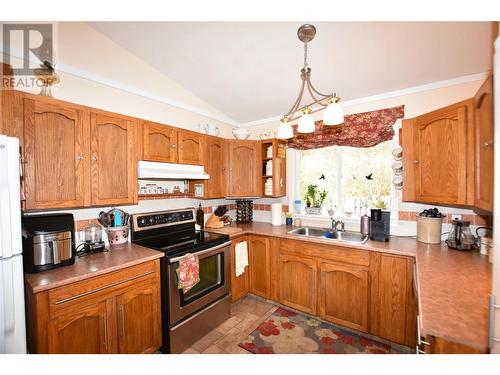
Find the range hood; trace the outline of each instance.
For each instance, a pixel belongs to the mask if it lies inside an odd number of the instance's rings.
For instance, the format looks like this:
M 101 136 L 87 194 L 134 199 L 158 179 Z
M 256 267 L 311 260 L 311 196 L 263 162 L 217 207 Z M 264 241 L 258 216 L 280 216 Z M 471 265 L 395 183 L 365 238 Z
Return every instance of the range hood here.
M 182 164 L 167 163 L 144 161 L 138 161 L 138 179 L 153 179 L 188 180 L 205 180 L 211 177 L 205 173 L 203 166 Z

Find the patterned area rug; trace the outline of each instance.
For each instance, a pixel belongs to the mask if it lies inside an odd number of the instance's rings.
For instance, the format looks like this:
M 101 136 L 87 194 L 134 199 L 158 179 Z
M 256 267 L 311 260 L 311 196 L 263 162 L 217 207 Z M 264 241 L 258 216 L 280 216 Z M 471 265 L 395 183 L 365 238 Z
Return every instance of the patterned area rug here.
M 282 308 L 279 308 L 262 323 L 247 337 L 238 345 L 242 348 L 256 354 L 374 354 L 391 354 L 391 346 L 354 333 L 341 328 Z

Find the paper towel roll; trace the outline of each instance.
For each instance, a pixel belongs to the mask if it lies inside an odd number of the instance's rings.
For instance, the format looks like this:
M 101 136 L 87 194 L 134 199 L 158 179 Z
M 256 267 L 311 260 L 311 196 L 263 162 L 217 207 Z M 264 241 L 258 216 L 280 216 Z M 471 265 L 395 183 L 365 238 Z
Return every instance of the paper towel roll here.
M 282 225 L 282 204 L 280 203 L 273 203 L 271 209 L 271 216 L 272 214 L 271 220 L 271 224 L 274 226 L 278 226 Z

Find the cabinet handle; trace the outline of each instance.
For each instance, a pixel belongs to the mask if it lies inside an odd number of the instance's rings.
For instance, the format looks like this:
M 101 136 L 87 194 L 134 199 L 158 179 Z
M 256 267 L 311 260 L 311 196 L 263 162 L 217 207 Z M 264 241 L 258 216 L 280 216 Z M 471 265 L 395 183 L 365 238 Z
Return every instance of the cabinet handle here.
M 92 158 L 93 161 L 97 161 L 97 155 L 94 154 Z
M 122 303 L 121 309 L 122 331 L 122 339 L 126 338 L 125 337 L 125 328 L 124 317 L 125 319 L 124 312 L 124 306 Z
M 108 349 L 108 345 L 107 330 L 107 317 L 106 315 L 103 317 L 104 321 L 104 344 L 105 350 L 107 353 Z
M 414 164 L 418 164 L 420 162 L 418 160 L 414 160 L 413 162 Z
M 484 148 L 488 148 L 488 147 L 493 145 L 494 141 L 493 143 L 493 140 L 489 140 L 491 141 L 484 142 L 483 147 Z
M 280 187 L 284 186 L 283 185 L 283 180 L 284 179 L 280 178 Z
M 85 158 L 81 155 L 80 155 L 75 158 L 78 160 L 82 160 Z
M 176 148 L 176 145 L 174 144 L 170 145 L 173 147 L 171 148 Z

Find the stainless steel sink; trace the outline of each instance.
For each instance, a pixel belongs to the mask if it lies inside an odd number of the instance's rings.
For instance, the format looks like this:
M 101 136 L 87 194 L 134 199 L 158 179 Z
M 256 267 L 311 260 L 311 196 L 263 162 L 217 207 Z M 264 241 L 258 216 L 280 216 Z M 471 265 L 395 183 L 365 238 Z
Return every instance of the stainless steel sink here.
M 332 231 L 331 229 L 323 228 L 301 227 L 290 231 L 289 230 L 288 234 L 299 236 L 326 239 L 334 241 L 351 242 L 349 243 L 363 244 L 368 241 L 368 235 L 364 235 L 357 232 L 342 231 Z

